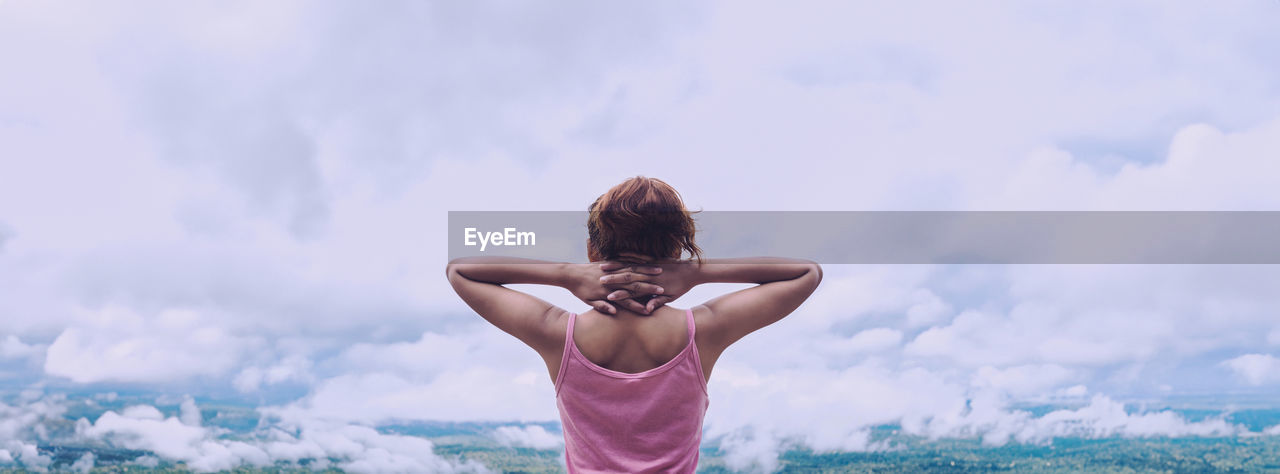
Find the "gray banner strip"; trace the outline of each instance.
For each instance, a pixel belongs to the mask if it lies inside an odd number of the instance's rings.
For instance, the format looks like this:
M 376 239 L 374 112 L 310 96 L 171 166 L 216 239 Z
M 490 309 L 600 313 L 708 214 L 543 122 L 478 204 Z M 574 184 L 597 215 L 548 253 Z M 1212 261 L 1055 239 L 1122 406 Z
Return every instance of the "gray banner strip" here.
M 708 257 L 775 256 L 802 258 L 834 264 L 1280 264 L 1280 211 L 791 211 L 705 211 L 694 215 L 698 229 L 696 241 Z M 497 255 L 570 262 L 586 262 L 587 211 L 449 211 L 448 224 L 449 257 Z

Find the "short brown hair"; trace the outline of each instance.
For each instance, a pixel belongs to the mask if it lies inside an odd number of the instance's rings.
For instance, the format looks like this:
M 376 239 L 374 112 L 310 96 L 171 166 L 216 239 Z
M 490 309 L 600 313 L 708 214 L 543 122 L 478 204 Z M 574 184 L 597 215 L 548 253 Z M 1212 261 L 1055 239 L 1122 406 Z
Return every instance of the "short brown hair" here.
M 659 179 L 638 176 L 628 179 L 610 189 L 588 206 L 588 222 L 589 252 L 591 261 L 616 259 L 623 253 L 634 253 L 656 259 L 680 258 L 686 250 L 692 259 L 702 262 L 702 251 L 694 241 L 696 229 L 692 214 L 684 206 L 681 196 L 673 187 Z

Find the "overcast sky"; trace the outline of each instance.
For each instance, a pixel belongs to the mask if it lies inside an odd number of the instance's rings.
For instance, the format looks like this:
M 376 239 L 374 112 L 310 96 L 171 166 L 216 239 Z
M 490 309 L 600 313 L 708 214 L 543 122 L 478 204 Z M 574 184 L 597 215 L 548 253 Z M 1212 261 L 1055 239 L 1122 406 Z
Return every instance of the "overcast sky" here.
M 238 395 L 294 422 L 375 446 L 422 447 L 358 428 L 392 418 L 511 421 L 496 438 L 555 448 L 558 436 L 521 422 L 558 420 L 551 382 L 535 352 L 473 315 L 443 278 L 447 210 L 580 210 L 614 183 L 641 173 L 675 185 L 691 208 L 711 210 L 1271 210 L 1280 208 L 1280 65 L 1271 51 L 1280 43 L 1280 2 L 791 2 L 573 2 L 549 8 L 540 2 L 71 2 L 0 0 L 0 386 L 39 395 L 0 413 L 0 421 L 48 408 L 53 393 L 144 388 L 182 396 Z M 828 266 L 823 286 L 794 315 L 728 349 L 715 370 L 705 437 L 717 440 L 740 469 L 771 469 L 787 438 L 817 449 L 871 449 L 867 427 L 897 421 L 909 432 L 934 436 L 979 436 L 989 443 L 1032 442 L 1057 434 L 1231 434 L 1242 429 L 1224 422 L 1125 412 L 1118 404 L 1135 398 L 1270 392 L 1280 387 L 1280 269 L 1273 266 Z M 166 424 L 145 406 L 83 429 L 87 437 L 134 431 L 159 444 L 185 425 L 184 443 L 159 455 L 223 466 L 291 455 L 262 447 L 226 445 L 189 417 Z M 451 465 L 429 453 L 396 460 L 355 456 L 348 469 Z M 32 422 L 0 430 L 0 459 L 22 460 Z M 1011 406 L 1025 400 L 1075 400 L 1083 408 L 1036 418 Z M 527 288 L 567 309 L 586 309 L 562 290 Z M 685 308 L 736 285 L 702 287 L 674 304 Z

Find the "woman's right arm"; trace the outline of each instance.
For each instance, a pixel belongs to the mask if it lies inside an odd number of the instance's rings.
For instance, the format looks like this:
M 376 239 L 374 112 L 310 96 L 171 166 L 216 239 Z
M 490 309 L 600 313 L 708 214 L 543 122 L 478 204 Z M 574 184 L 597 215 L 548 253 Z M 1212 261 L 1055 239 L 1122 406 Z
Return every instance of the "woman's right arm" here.
M 704 283 L 755 283 L 757 286 L 722 295 L 704 303 L 710 314 L 699 327 L 699 331 L 718 353 L 748 334 L 776 322 L 791 313 L 813 293 L 822 279 L 822 269 L 817 263 L 808 260 L 773 257 L 749 257 L 745 258 L 707 259 L 701 266 L 692 263 L 679 265 L 676 271 L 690 282 L 689 287 Z

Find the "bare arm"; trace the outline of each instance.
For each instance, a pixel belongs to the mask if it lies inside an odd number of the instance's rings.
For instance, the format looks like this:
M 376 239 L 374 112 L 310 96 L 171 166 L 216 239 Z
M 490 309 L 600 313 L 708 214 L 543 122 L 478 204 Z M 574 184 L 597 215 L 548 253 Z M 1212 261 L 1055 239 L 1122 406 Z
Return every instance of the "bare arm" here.
M 567 280 L 568 264 L 501 257 L 474 257 L 455 259 L 448 264 L 446 271 L 449 282 L 460 297 L 482 317 L 494 325 L 524 342 L 540 352 L 555 347 L 554 323 L 565 311 L 535 296 L 504 287 L 505 284 L 540 284 L 563 286 Z
M 574 264 L 510 257 L 468 257 L 455 259 L 448 264 L 446 273 L 451 285 L 462 299 L 484 319 L 539 351 L 557 348 L 562 344 L 558 321 L 566 311 L 534 296 L 504 287 L 508 284 L 539 284 L 563 287 L 601 312 L 614 312 L 613 307 L 605 298 L 617 285 L 603 285 L 599 278 L 606 274 L 599 264 Z M 656 288 L 653 284 L 635 281 L 626 284 L 635 291 L 640 292 Z M 627 274 L 646 270 L 634 268 Z
M 756 286 L 720 296 L 703 303 L 711 314 L 699 329 L 715 349 L 722 350 L 748 334 L 776 322 L 792 312 L 815 291 L 822 278 L 822 268 L 816 263 L 808 260 L 772 257 L 750 257 L 745 258 L 710 259 L 700 266 L 690 263 L 679 264 L 670 278 L 674 280 L 686 279 L 690 287 L 705 283 L 756 283 Z M 666 287 L 667 283 L 661 277 L 655 282 Z M 674 282 L 669 285 L 684 289 L 682 284 Z

